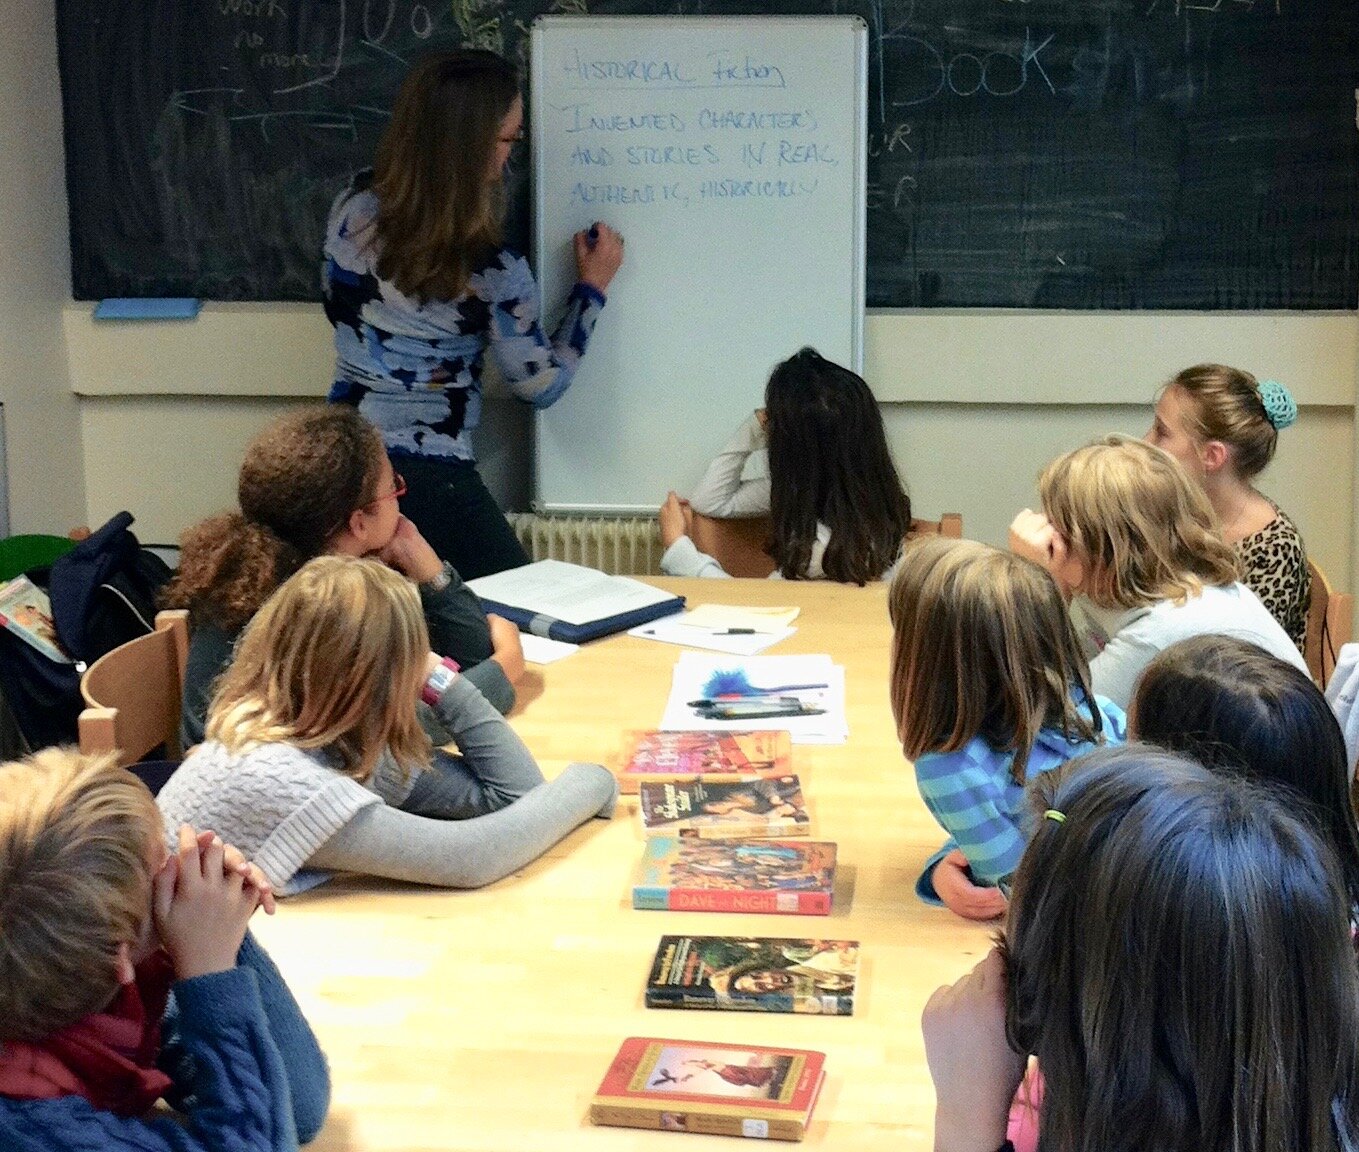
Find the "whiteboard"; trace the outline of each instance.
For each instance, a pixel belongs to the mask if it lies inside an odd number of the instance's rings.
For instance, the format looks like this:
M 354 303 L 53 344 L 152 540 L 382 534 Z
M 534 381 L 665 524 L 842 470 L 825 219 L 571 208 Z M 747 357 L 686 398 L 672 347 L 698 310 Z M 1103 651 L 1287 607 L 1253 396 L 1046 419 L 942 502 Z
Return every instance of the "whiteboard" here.
M 536 417 L 535 508 L 546 511 L 654 511 L 671 487 L 686 494 L 742 419 L 761 404 L 771 367 L 805 345 L 860 371 L 864 312 L 867 34 L 858 17 L 549 17 L 537 19 L 532 30 L 531 113 L 535 257 L 545 306 L 561 305 L 575 280 L 571 235 L 601 219 L 625 236 L 625 261 L 569 391 Z

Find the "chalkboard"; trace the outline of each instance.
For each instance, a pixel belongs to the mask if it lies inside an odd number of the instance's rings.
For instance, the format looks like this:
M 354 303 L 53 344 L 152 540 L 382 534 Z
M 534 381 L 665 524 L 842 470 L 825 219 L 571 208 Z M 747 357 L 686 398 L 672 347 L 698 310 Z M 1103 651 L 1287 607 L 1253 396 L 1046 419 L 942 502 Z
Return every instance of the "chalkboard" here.
M 75 296 L 174 294 L 219 299 L 311 300 L 318 296 L 318 257 L 326 208 L 351 171 L 368 163 L 406 64 L 424 50 L 467 43 L 495 48 L 526 65 L 528 27 L 544 11 L 605 14 L 852 14 L 868 22 L 869 39 L 868 305 L 1209 309 L 1352 309 L 1359 305 L 1359 134 L 1355 127 L 1359 39 L 1354 0 L 580 0 L 61 0 L 57 10 L 65 120 Z M 527 150 L 513 157 L 511 239 L 527 247 Z
M 596 219 L 605 218 L 625 236 L 627 256 L 570 391 L 537 417 L 536 503 L 545 510 L 601 509 L 651 512 L 668 488 L 692 492 L 706 463 L 761 399 L 772 366 L 808 343 L 839 364 L 861 366 L 864 296 L 866 29 L 855 17 L 686 17 L 547 17 L 534 24 L 532 57 L 534 242 L 545 301 L 563 300 L 576 278 L 570 238 Z

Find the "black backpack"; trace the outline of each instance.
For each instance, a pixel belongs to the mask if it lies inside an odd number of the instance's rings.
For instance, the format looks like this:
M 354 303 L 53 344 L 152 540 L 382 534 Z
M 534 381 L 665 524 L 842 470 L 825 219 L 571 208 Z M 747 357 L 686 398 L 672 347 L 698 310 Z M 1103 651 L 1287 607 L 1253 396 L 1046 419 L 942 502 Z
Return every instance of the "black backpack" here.
M 158 593 L 173 573 L 158 555 L 143 548 L 129 528 L 135 518 L 124 510 L 50 566 L 30 570 L 26 575 L 49 593 L 56 634 L 75 664 L 56 663 L 14 634 L 0 628 L 0 689 L 27 744 L 32 748 L 77 741 L 77 720 L 83 705 L 78 684 L 86 666 L 120 644 L 153 631 Z

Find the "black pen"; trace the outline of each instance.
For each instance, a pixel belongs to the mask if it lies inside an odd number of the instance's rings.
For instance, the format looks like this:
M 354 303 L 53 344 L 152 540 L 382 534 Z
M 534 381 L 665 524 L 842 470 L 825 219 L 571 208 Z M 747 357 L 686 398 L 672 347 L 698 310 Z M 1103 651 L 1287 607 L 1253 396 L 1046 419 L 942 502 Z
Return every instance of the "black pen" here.
M 751 635 L 755 633 L 756 629 L 747 627 L 736 627 L 714 632 L 713 635 Z

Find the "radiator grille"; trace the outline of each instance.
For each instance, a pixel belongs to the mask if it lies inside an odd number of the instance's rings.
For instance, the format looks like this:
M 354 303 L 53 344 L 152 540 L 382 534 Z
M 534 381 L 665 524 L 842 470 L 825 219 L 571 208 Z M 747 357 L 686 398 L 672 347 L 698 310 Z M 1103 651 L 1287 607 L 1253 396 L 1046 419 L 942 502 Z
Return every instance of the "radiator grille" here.
M 533 560 L 556 559 L 584 565 L 612 574 L 647 575 L 660 574 L 661 545 L 658 522 L 655 517 L 598 517 L 571 515 L 554 515 L 522 512 L 506 514 L 520 541 Z

